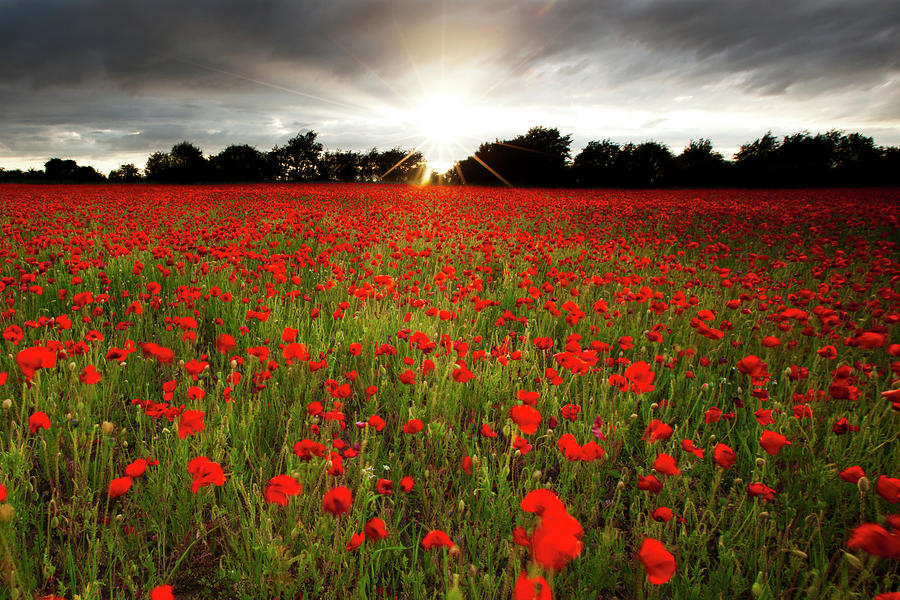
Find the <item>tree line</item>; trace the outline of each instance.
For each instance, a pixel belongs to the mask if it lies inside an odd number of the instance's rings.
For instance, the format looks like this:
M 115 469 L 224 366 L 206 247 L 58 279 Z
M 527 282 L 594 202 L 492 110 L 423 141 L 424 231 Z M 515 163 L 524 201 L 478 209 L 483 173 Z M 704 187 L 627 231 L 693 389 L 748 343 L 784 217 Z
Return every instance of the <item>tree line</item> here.
M 105 176 L 89 166 L 80 166 L 72 159 L 50 158 L 42 171 L 0 170 L 0 181 L 97 183 L 105 181 L 127 183 L 144 181 L 156 183 L 351 182 L 439 183 L 454 185 L 504 185 L 518 187 L 789 187 L 900 185 L 900 148 L 876 146 L 870 136 L 833 130 L 813 135 L 805 131 L 778 138 L 770 132 L 750 143 L 744 144 L 730 161 L 714 150 L 710 139 L 692 140 L 677 156 L 664 144 L 653 141 L 619 144 L 607 139 L 589 142 L 575 157 L 571 154 L 572 135 L 563 135 L 557 128 L 534 127 L 518 137 L 482 143 L 475 152 L 446 173 L 429 172 L 424 156 L 417 150 L 326 151 L 314 131 L 299 134 L 269 151 L 261 151 L 250 145 L 230 145 L 216 155 L 205 157 L 201 149 L 187 140 L 174 145 L 169 152 L 155 152 L 149 156 L 143 169 L 125 163 Z

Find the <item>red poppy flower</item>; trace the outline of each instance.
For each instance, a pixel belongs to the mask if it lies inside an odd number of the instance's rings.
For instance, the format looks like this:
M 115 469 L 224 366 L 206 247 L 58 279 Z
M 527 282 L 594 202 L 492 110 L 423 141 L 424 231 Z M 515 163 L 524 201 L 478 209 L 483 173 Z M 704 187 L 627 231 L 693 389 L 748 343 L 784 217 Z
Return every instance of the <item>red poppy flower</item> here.
M 694 446 L 693 441 L 688 439 L 684 439 L 681 443 L 681 446 L 684 451 L 689 452 L 700 458 L 704 458 L 704 451 L 701 449 Z
M 481 435 L 488 438 L 495 438 L 499 435 L 497 432 L 493 431 L 489 424 L 482 424 L 481 429 Z
M 881 475 L 878 479 L 876 486 L 876 493 L 890 503 L 894 504 L 900 502 L 900 478 L 891 478 L 884 475 Z
M 864 523 L 852 531 L 846 546 L 853 548 L 859 548 L 872 555 L 887 558 L 900 558 L 900 531 L 896 530 L 889 532 L 883 527 L 875 523 Z
M 0 502 L 5 502 L 8 497 L 8 492 L 6 487 L 2 484 L 0 484 Z
M 522 390 L 518 390 L 517 395 L 517 399 L 524 404 L 531 406 L 536 406 L 537 402 L 539 398 L 539 392 L 533 391 Z
M 674 430 L 669 426 L 658 419 L 655 419 L 650 422 L 641 439 L 649 442 L 648 443 L 652 444 L 658 441 L 669 439 L 673 433 Z
M 376 490 L 378 494 L 383 495 L 392 495 L 392 489 L 393 483 L 390 479 L 379 478 L 376 484 Z
M 850 483 L 857 484 L 859 480 L 866 475 L 864 471 L 861 467 L 857 466 L 852 466 L 847 468 L 840 472 L 839 476 L 845 481 Z
M 381 519 L 376 517 L 369 520 L 364 527 L 364 531 L 366 538 L 374 540 L 381 540 L 386 538 L 388 534 L 384 521 Z
M 191 460 L 188 464 L 188 472 L 193 476 L 193 480 L 191 488 L 192 493 L 196 493 L 202 487 L 212 485 L 221 486 L 225 484 L 226 480 L 222 467 L 217 463 L 210 461 L 206 456 L 200 456 Z
M 644 566 L 650 583 L 657 584 L 663 584 L 669 581 L 674 575 L 676 568 L 676 562 L 674 556 L 669 552 L 665 548 L 661 542 L 652 538 L 645 538 L 638 554 L 640 560 Z
M 649 364 L 643 361 L 638 361 L 630 365 L 626 370 L 624 375 L 631 383 L 631 391 L 639 395 L 651 391 L 656 388 L 651 384 L 656 374 L 650 368 Z
M 20 351 L 16 354 L 16 362 L 21 372 L 28 382 L 32 380 L 36 371 L 42 368 L 47 369 L 54 367 L 56 365 L 57 353 L 41 346 L 37 346 L 24 349 Z
M 380 417 L 376 415 L 371 415 L 367 422 L 369 426 L 373 428 L 378 432 L 382 431 L 385 426 L 385 421 Z
M 278 504 L 282 506 L 287 506 L 288 500 L 288 496 L 299 495 L 302 491 L 302 485 L 294 478 L 289 475 L 283 474 L 271 478 L 264 492 L 264 497 L 266 502 Z
M 424 537 L 421 543 L 422 547 L 426 550 L 429 550 L 435 547 L 445 547 L 449 549 L 453 548 L 454 544 L 446 533 L 440 530 L 430 530 Z
M 553 491 L 542 488 L 538 488 L 528 493 L 520 502 L 520 506 L 523 511 L 537 515 L 542 516 L 546 513 L 565 511 L 565 506 L 559 498 Z
M 827 345 L 817 351 L 817 354 L 821 357 L 831 360 L 837 358 L 837 349 L 832 345 Z
M 761 497 L 765 500 L 770 501 L 774 501 L 775 490 L 760 482 L 748 483 L 747 492 L 751 497 Z
M 161 585 L 154 588 L 153 589 L 150 594 L 150 600 L 175 600 L 175 598 L 172 585 Z
M 754 415 L 760 425 L 764 426 L 772 424 L 775 422 L 772 416 L 772 409 L 762 410 L 764 409 L 760 409 L 755 411 Z
M 38 411 L 29 416 L 29 428 L 31 433 L 34 434 L 40 429 L 49 429 L 51 425 L 49 418 L 43 411 Z
M 111 498 L 115 498 L 124 495 L 131 487 L 133 482 L 131 478 L 126 476 L 124 477 L 113 479 L 108 486 L 108 496 Z
M 681 472 L 677 467 L 675 459 L 671 455 L 664 453 L 659 453 L 653 465 L 654 470 L 667 475 L 679 475 Z
M 87 365 L 79 376 L 79 380 L 83 383 L 87 385 L 93 385 L 101 381 L 101 376 L 93 365 Z
M 183 412 L 180 418 L 178 426 L 178 435 L 180 439 L 185 439 L 188 435 L 192 435 L 201 432 L 205 429 L 205 425 L 203 421 L 206 412 L 198 410 L 188 410 Z
M 358 548 L 362 545 L 365 540 L 366 536 L 364 532 L 352 534 L 350 542 L 346 545 L 345 550 L 350 551 L 354 550 Z
M 768 455 L 776 455 L 783 446 L 792 444 L 786 439 L 786 437 L 776 432 L 769 430 L 765 430 L 761 436 L 759 442 Z
M 419 432 L 423 429 L 424 425 L 422 421 L 418 419 L 410 419 L 403 427 L 402 431 L 405 434 L 413 435 Z
M 651 517 L 655 520 L 661 522 L 667 522 L 671 520 L 674 516 L 673 512 L 668 508 L 663 506 L 656 509 L 651 513 Z
M 518 577 L 513 592 L 513 600 L 552 600 L 552 596 L 550 588 L 545 578 L 539 576 L 531 578 L 527 577 L 526 572 L 521 572 Z
M 294 453 L 302 460 L 307 461 L 311 460 L 313 455 L 322 458 L 325 456 L 325 447 L 324 445 L 309 439 L 304 439 L 294 444 L 293 449 Z
M 415 373 L 411 370 L 408 369 L 399 374 L 399 380 L 404 384 L 409 385 L 413 385 L 415 382 Z
M 737 364 L 738 371 L 751 377 L 752 385 L 762 385 L 770 376 L 766 369 L 768 365 L 762 362 L 759 358 L 754 355 L 748 355 L 740 360 Z
M 536 431 L 541 421 L 541 413 L 531 406 L 524 404 L 512 406 L 510 410 L 510 416 L 514 422 L 518 425 L 522 432 L 526 434 L 534 434 Z
M 527 454 L 534 448 L 526 439 L 517 435 L 513 439 L 513 447 L 523 455 Z
M 662 484 L 654 475 L 648 475 L 646 476 L 638 476 L 638 482 L 637 487 L 641 490 L 648 491 L 655 494 L 659 494 L 662 488 Z
M 135 478 L 141 476 L 145 473 L 148 463 L 146 459 L 138 459 L 129 464 L 125 469 L 125 474 L 129 477 Z
M 410 476 L 404 476 L 400 482 L 400 486 L 403 492 L 407 493 L 411 492 L 414 487 L 414 479 Z
M 323 509 L 334 516 L 338 516 L 347 513 L 350 509 L 352 504 L 353 498 L 351 491 L 346 486 L 338 486 L 328 491 L 323 498 Z
M 721 467 L 726 470 L 732 467 L 736 461 L 736 456 L 733 450 L 725 444 L 719 443 L 714 450 L 714 461 Z

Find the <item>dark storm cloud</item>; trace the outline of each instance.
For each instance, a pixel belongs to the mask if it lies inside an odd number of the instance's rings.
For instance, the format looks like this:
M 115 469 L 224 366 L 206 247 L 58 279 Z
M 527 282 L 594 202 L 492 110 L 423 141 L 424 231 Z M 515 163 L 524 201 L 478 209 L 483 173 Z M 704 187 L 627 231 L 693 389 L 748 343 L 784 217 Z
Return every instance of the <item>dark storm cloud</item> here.
M 374 123 L 378 103 L 389 106 L 402 102 L 411 89 L 429 90 L 442 76 L 480 92 L 496 105 L 556 107 L 625 105 L 651 114 L 643 123 L 664 122 L 652 113 L 672 110 L 672 99 L 694 97 L 694 108 L 705 110 L 727 100 L 756 102 L 777 121 L 780 109 L 770 100 L 811 104 L 806 114 L 872 125 L 873 130 L 889 131 L 900 115 L 900 3 L 880 0 L 776 2 L 772 0 L 616 0 L 332 0 L 327 2 L 203 0 L 187 2 L 171 0 L 0 0 L 0 157 L 38 153 L 47 139 L 92 156 L 117 150 L 160 150 L 185 137 L 212 146 L 245 141 L 267 147 L 286 138 L 297 123 L 327 132 L 349 147 L 356 131 L 361 147 L 375 141 L 380 127 L 352 121 L 365 115 Z M 485 139 L 504 132 L 485 131 Z
M 1 2 L 0 37 L 0 78 L 39 87 L 112 82 L 127 90 L 143 90 L 160 86 L 197 86 L 213 91 L 242 83 L 196 66 L 207 65 L 255 77 L 274 63 L 316 67 L 348 79 L 373 72 L 385 77 L 412 68 L 403 51 L 408 48 L 415 62 L 434 59 L 443 36 L 445 51 L 452 60 L 489 64 L 501 71 L 520 72 L 558 58 L 586 65 L 584 58 L 625 53 L 617 68 L 622 76 L 650 77 L 678 65 L 677 77 L 707 79 L 732 74 L 743 75 L 743 87 L 762 94 L 782 93 L 794 84 L 811 83 L 818 91 L 878 79 L 900 67 L 900 3 L 862 0 L 851 2 L 744 0 L 723 2 L 716 0 L 599 2 L 595 0 L 545 2 L 450 0 L 443 2 L 370 0 L 317 2 L 216 0 L 140 2 L 134 0 L 82 1 L 21 0 Z

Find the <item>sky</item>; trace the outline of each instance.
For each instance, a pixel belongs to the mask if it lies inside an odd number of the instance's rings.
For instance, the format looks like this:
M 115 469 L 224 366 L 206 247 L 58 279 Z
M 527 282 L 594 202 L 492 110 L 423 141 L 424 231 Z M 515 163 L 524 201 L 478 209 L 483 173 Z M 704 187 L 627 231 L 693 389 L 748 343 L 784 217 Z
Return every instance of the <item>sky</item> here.
M 70 158 L 106 173 L 124 162 L 143 167 L 149 154 L 187 139 L 211 156 L 230 144 L 249 144 L 265 151 L 311 129 L 328 150 L 419 148 L 439 171 L 472 153 L 481 142 L 514 137 L 539 124 L 572 135 L 573 156 L 591 140 L 664 142 L 677 154 L 691 139 L 708 138 L 726 157 L 770 130 L 777 135 L 838 129 L 872 136 L 878 145 L 900 145 L 900 2 L 889 0 L 515 0 L 191 0 L 0 0 L 0 167 L 41 169 L 50 157 Z

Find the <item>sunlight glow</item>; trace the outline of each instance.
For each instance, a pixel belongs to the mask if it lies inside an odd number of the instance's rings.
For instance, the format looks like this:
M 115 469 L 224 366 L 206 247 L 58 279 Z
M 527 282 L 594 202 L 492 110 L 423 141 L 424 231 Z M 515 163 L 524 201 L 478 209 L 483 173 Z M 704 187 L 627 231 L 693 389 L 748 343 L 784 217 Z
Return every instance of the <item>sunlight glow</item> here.
M 428 96 L 411 111 L 411 119 L 426 139 L 421 150 L 428 164 L 428 170 L 444 173 L 453 167 L 455 153 L 450 151 L 450 146 L 457 143 L 466 130 L 470 129 L 477 119 L 474 111 L 467 104 L 462 96 L 448 93 L 439 93 Z

